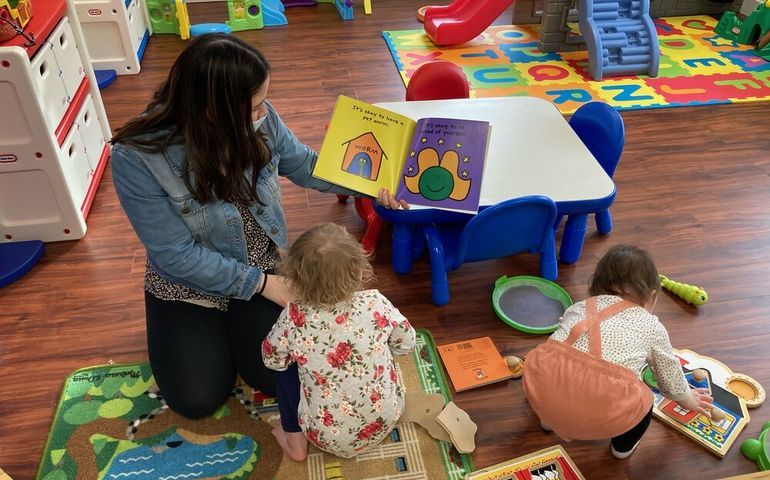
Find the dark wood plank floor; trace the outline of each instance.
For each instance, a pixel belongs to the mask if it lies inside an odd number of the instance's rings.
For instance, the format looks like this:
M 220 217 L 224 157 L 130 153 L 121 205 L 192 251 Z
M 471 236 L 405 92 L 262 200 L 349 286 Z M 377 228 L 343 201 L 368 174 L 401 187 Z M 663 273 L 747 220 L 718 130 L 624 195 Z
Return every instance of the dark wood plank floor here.
M 762 103 L 624 112 L 627 135 L 625 154 L 615 174 L 618 196 L 612 210 L 616 227 L 609 236 L 598 236 L 591 225 L 581 260 L 575 266 L 560 266 L 558 282 L 576 299 L 584 298 L 588 278 L 601 254 L 611 245 L 622 242 L 642 245 L 652 252 L 661 271 L 672 278 L 706 287 L 711 301 L 697 310 L 664 293 L 656 311 L 668 328 L 674 345 L 712 356 L 770 387 L 770 294 L 766 283 L 770 275 L 770 148 L 770 105 Z M 89 232 L 81 241 L 47 244 L 45 257 L 26 277 L 0 291 L 0 466 L 16 480 L 34 477 L 64 376 L 77 368 L 109 362 L 132 362 L 146 360 L 142 289 L 144 253 L 119 205 L 107 171 L 88 219 Z M 405 91 L 380 34 L 381 30 L 419 28 L 414 14 L 418 5 L 406 0 L 374 2 L 374 14 L 343 23 L 331 5 L 288 10 L 289 25 L 239 34 L 264 51 L 273 65 L 270 99 L 296 134 L 315 149 L 320 147 L 324 126 L 337 95 L 345 94 L 371 102 L 401 100 Z M 389 268 L 390 248 L 383 240 L 375 260 L 378 286 L 418 327 L 430 328 L 439 343 L 490 334 L 504 354 L 524 355 L 544 338 L 511 330 L 496 319 L 490 304 L 491 285 L 498 276 L 537 273 L 537 259 L 526 256 L 467 265 L 450 275 L 452 303 L 439 309 L 431 305 L 428 262 L 418 262 L 410 276 L 395 276 Z M 588 479 L 710 479 L 755 471 L 756 465 L 742 456 L 737 445 L 721 460 L 655 420 L 637 451 L 629 460 L 613 460 L 606 442 L 566 443 L 568 451 Z M 480 468 L 554 444 L 560 439 L 543 431 L 522 395 L 521 382 L 511 381 L 455 395 L 455 399 L 479 425 L 474 463 Z M 121 77 L 104 92 L 104 101 L 113 129 L 139 113 L 185 43 L 172 35 L 152 36 L 139 75 Z M 284 184 L 284 196 L 291 237 L 325 220 L 339 222 L 358 235 L 363 227 L 350 205 L 340 205 L 334 197 Z M 192 23 L 225 19 L 224 3 L 191 9 Z M 751 411 L 752 421 L 740 439 L 757 435 L 762 424 L 770 419 L 770 405 Z M 510 9 L 497 22 L 510 21 Z

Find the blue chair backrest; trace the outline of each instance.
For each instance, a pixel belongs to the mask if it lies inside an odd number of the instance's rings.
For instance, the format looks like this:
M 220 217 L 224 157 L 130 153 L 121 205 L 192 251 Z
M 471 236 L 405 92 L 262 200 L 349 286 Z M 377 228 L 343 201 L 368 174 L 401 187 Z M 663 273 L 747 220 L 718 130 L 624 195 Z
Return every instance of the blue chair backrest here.
M 625 139 L 624 123 L 620 115 L 615 109 L 603 102 L 590 102 L 580 107 L 569 120 L 570 125 L 610 177 L 612 177 L 622 153 Z
M 539 252 L 547 248 L 554 248 L 553 227 L 557 211 L 555 203 L 549 197 L 539 196 L 528 196 L 505 201 L 482 210 L 468 222 L 461 233 L 458 243 L 457 255 L 452 270 L 459 267 L 463 262 L 471 262 L 504 257 L 523 252 Z

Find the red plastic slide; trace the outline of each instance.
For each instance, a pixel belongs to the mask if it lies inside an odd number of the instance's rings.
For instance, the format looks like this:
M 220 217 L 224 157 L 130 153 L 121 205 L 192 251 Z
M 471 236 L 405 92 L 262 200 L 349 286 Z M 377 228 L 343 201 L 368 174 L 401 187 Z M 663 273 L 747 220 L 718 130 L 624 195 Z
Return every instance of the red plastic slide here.
M 454 0 L 451 4 L 444 6 L 436 6 L 428 8 L 425 13 L 424 26 L 427 35 L 437 46 L 447 46 L 465 43 L 475 38 L 494 22 L 514 0 Z

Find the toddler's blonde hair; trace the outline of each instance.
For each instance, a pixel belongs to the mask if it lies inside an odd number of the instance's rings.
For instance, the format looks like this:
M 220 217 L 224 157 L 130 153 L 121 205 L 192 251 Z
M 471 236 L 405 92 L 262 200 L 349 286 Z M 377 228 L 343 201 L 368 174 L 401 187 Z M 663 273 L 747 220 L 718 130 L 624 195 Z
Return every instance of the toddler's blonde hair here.
M 352 298 L 353 293 L 361 289 L 365 283 L 373 278 L 373 271 L 367 255 L 359 243 L 341 226 L 331 223 L 312 228 L 301 235 L 291 246 L 284 256 L 279 272 L 290 281 L 295 291 L 297 302 L 318 308 L 328 308 L 338 303 Z

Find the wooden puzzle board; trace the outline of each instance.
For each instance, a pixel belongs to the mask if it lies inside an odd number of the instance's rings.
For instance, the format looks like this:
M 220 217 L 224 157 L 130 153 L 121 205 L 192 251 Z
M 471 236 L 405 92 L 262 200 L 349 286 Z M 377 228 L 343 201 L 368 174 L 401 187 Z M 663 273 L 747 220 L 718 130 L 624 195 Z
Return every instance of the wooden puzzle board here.
M 648 367 L 643 371 L 643 378 L 654 393 L 653 412 L 654 416 L 720 457 L 725 455 L 750 419 L 745 401 L 730 391 L 725 387 L 727 379 L 731 378 L 734 374 L 730 369 L 720 362 L 710 357 L 703 356 L 688 350 L 676 350 L 676 354 L 680 359 L 685 376 L 692 388 L 705 386 L 693 380 L 691 371 L 699 368 L 705 370 L 708 375 L 706 382 L 714 399 L 714 405 L 724 412 L 724 419 L 717 422 L 702 414 L 685 409 L 661 395 L 655 385 L 651 385 Z

